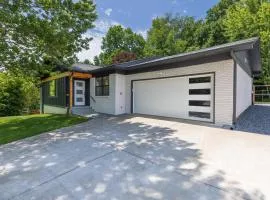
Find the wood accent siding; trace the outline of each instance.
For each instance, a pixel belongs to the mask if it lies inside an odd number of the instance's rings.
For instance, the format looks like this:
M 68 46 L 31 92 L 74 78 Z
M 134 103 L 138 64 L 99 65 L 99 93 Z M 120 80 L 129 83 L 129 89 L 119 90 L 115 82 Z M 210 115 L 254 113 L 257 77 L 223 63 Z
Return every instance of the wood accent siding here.
M 72 75 L 73 78 L 84 79 L 88 79 L 92 77 L 92 75 L 91 74 L 85 73 L 73 72 Z
M 73 73 L 71 72 L 66 72 L 53 76 L 47 78 L 42 80 L 41 82 L 43 83 L 48 82 L 52 80 L 54 80 L 69 76 Z

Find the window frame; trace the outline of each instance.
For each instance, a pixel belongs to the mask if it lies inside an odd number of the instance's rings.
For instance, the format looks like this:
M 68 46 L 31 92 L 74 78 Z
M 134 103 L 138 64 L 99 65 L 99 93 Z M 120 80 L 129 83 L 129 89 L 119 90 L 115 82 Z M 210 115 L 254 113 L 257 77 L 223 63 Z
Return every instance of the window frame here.
M 100 76 L 95 78 L 95 96 L 98 97 L 106 97 L 110 96 L 110 82 L 109 75 L 105 75 L 107 76 Z M 97 88 L 101 88 L 101 94 L 99 94 L 98 95 Z M 99 85 L 97 85 L 97 80 L 100 79 L 101 79 L 101 84 Z M 105 89 L 106 87 L 108 92 L 106 94 L 105 90 L 106 91 Z M 105 80 L 108 79 L 108 81 Z M 108 84 L 105 83 L 107 82 Z
M 54 98 L 52 97 L 57 97 L 57 85 L 56 80 L 51 80 L 49 83 L 49 97 Z M 54 83 L 54 93 L 52 96 L 52 83 Z

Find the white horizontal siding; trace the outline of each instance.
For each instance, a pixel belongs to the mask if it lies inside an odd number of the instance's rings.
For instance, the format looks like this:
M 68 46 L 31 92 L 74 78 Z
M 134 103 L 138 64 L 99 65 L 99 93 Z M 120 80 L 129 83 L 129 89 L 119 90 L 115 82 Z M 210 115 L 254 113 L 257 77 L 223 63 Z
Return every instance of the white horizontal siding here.
M 131 113 L 131 80 L 146 79 L 173 76 L 192 75 L 190 74 L 208 73 L 215 72 L 215 123 L 218 125 L 228 124 L 232 125 L 233 111 L 233 60 L 231 59 L 215 62 L 201 64 L 192 66 L 176 68 L 143 73 L 128 75 L 126 77 L 126 90 L 125 94 L 126 100 L 126 113 Z
M 236 118 L 238 118 L 244 110 L 245 111 L 252 103 L 252 89 L 253 79 L 237 64 L 237 86 L 236 93 L 237 91 L 236 98 Z
M 109 77 L 109 96 L 96 96 L 95 93 L 95 78 L 91 78 L 90 81 L 90 94 L 95 100 L 94 102 L 92 98 L 90 98 L 90 107 L 95 111 L 100 113 L 113 114 L 114 116 L 115 112 L 115 84 L 116 76 L 115 74 L 111 74 Z

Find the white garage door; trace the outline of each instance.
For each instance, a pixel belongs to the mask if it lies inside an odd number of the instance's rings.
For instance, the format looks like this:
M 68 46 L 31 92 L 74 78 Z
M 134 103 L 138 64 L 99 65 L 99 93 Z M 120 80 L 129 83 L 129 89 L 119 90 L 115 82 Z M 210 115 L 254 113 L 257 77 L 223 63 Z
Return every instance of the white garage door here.
M 214 79 L 214 74 L 203 74 L 205 75 L 187 76 L 155 79 L 145 80 L 137 80 L 133 81 L 133 113 L 152 115 L 180 118 L 197 120 L 204 121 L 213 122 L 213 101 L 214 85 L 213 87 Z

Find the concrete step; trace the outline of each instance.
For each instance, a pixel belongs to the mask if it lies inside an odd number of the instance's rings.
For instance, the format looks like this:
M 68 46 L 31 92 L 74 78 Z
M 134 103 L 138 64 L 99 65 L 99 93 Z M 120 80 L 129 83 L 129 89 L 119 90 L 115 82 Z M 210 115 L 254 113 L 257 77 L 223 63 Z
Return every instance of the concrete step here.
M 73 107 L 72 110 L 72 114 L 82 116 L 88 117 L 89 116 L 96 113 L 90 106 L 82 106 L 80 107 Z

